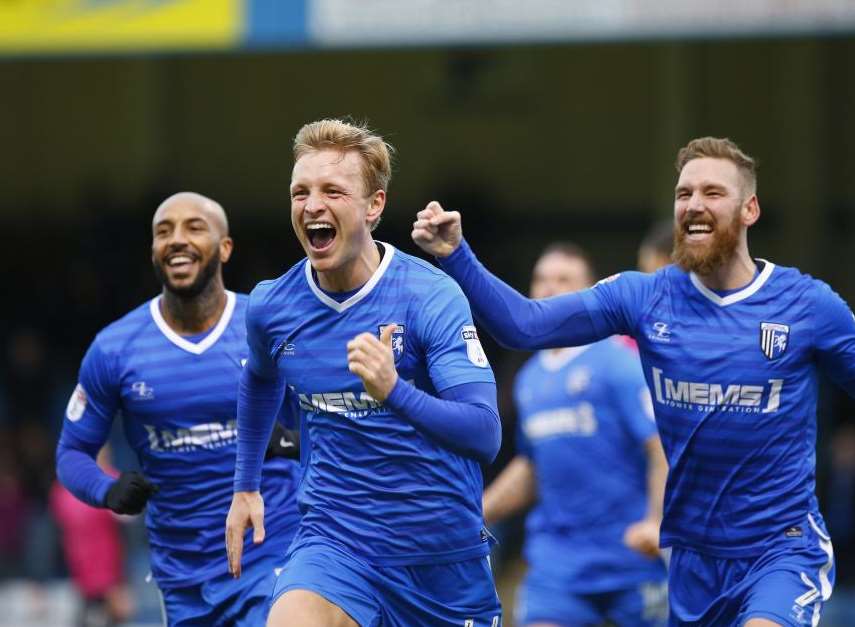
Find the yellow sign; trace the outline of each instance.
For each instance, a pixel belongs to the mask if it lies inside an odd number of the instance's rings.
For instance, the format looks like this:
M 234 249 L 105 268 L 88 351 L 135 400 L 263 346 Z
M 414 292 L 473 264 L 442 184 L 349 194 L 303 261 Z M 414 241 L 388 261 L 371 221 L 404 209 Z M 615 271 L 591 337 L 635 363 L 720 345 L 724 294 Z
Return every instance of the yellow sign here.
M 0 52 L 133 51 L 184 49 L 226 48 L 236 44 L 242 31 L 242 0 L 0 0 Z

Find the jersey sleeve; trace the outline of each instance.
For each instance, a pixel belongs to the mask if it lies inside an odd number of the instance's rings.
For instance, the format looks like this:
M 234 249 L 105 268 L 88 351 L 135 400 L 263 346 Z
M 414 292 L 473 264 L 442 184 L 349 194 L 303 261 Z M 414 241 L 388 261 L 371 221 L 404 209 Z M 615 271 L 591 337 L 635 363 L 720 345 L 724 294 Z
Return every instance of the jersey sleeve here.
M 420 310 L 416 313 L 417 333 L 424 350 L 428 373 L 437 392 L 465 383 L 496 383 L 491 367 L 480 343 L 467 300 L 457 285 L 445 276 L 434 285 L 430 295 L 420 303 Z
M 815 347 L 818 363 L 827 375 L 851 396 L 855 397 L 855 317 L 846 302 L 826 284 L 818 282 L 815 313 L 817 317 Z
M 75 438 L 91 444 L 103 445 L 109 437 L 113 419 L 120 402 L 120 386 L 113 357 L 103 351 L 97 338 L 89 348 L 82 361 L 77 384 L 67 405 L 62 430 L 68 430 Z
M 277 377 L 278 371 L 274 355 L 275 350 L 272 345 L 272 341 L 266 329 L 265 318 L 264 296 L 266 293 L 265 284 L 261 283 L 252 290 L 249 297 L 245 319 L 249 354 L 246 366 L 256 376 L 265 379 L 272 379 Z
M 477 319 L 499 343 L 508 348 L 529 350 L 575 346 L 591 343 L 617 333 L 629 333 L 628 328 L 643 297 L 642 282 L 652 282 L 651 276 L 634 272 L 626 273 L 604 280 L 593 289 L 544 299 L 527 298 L 489 272 L 480 262 L 464 240 L 454 253 L 439 260 L 441 265 L 460 285 L 472 304 Z M 614 282 L 618 285 L 599 289 Z
M 109 437 L 113 418 L 118 408 L 120 396 L 120 384 L 113 359 L 101 349 L 98 339 L 90 347 L 82 361 L 78 381 L 67 406 L 56 453 L 56 466 L 57 476 L 66 488 L 82 501 L 96 507 L 103 506 L 104 498 L 114 479 L 98 467 L 95 461 L 97 453 Z
M 653 412 L 653 405 L 649 390 L 646 384 L 638 357 L 628 349 L 620 348 L 621 354 L 611 361 L 607 370 L 612 399 L 627 430 L 635 441 L 641 444 L 657 433 Z
M 655 280 L 655 275 L 631 271 L 615 274 L 600 281 L 592 288 L 579 293 L 592 322 L 597 337 L 604 337 L 617 334 L 634 336 L 637 319 L 644 306 Z

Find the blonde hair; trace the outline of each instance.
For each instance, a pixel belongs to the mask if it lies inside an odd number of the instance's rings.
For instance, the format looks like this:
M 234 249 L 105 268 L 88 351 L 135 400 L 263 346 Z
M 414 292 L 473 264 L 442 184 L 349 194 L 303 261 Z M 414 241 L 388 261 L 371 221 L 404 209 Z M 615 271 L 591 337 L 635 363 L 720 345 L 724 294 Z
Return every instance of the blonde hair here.
M 367 196 L 378 190 L 387 191 L 391 175 L 393 147 L 380 136 L 369 129 L 366 125 L 337 119 L 324 119 L 303 125 L 294 138 L 293 153 L 295 162 L 309 152 L 327 149 L 339 150 L 343 152 L 356 151 L 362 158 L 362 174 Z
M 737 144 L 728 138 L 703 137 L 692 140 L 678 152 L 675 164 L 676 169 L 679 174 L 689 161 L 700 158 L 710 158 L 725 159 L 734 163 L 743 177 L 749 196 L 756 193 L 757 180 L 755 160 L 740 149 Z

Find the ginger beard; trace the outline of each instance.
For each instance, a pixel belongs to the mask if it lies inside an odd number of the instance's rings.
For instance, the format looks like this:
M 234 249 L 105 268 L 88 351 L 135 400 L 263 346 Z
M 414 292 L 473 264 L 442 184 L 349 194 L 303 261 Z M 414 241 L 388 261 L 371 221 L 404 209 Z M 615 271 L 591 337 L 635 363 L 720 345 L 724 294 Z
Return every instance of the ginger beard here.
M 692 272 L 701 276 L 708 276 L 732 258 L 739 244 L 742 225 L 740 219 L 740 208 L 738 205 L 733 212 L 730 222 L 719 226 L 708 214 L 702 218 L 686 212 L 679 223 L 675 223 L 674 232 L 674 250 L 672 256 L 674 263 L 687 272 Z M 688 224 L 709 224 L 713 230 L 709 242 L 690 242 L 689 238 Z

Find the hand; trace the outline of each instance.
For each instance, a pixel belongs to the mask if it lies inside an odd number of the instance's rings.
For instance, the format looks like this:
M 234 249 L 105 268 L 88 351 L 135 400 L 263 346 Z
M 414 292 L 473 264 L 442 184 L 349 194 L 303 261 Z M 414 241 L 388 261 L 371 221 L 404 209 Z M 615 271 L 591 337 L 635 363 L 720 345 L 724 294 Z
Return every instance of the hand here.
M 391 346 L 391 339 L 393 332 L 397 329 L 397 325 L 390 324 L 383 329 L 379 340 L 370 333 L 362 333 L 347 343 L 348 357 L 348 366 L 350 371 L 360 377 L 368 394 L 377 401 L 383 402 L 391 392 L 397 382 L 398 376 L 394 364 L 394 358 Z
M 656 520 L 646 518 L 642 520 L 632 524 L 625 530 L 623 539 L 626 546 L 650 558 L 655 558 L 659 556 L 659 536 L 660 522 Z
M 104 501 L 104 505 L 115 513 L 120 514 L 136 515 L 142 511 L 150 497 L 157 493 L 158 487 L 150 483 L 141 473 L 134 471 L 120 473 L 120 477 L 109 488 Z
M 265 460 L 277 457 L 296 460 L 300 458 L 300 435 L 299 430 L 290 430 L 285 428 L 282 424 L 277 421 L 274 425 L 273 431 L 265 453 Z
M 424 210 L 418 212 L 417 219 L 413 224 L 412 239 L 422 250 L 436 257 L 446 257 L 452 254 L 459 246 L 463 237 L 461 216 L 458 211 L 445 211 L 437 201 L 431 201 Z
M 226 544 L 229 567 L 229 571 L 235 579 L 241 576 L 241 560 L 243 551 L 245 530 L 249 527 L 253 527 L 253 544 L 261 544 L 265 537 L 264 523 L 264 502 L 260 492 L 235 492 L 226 521 Z

